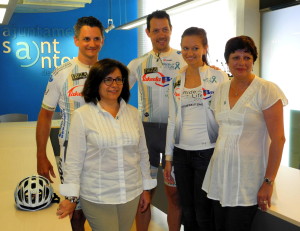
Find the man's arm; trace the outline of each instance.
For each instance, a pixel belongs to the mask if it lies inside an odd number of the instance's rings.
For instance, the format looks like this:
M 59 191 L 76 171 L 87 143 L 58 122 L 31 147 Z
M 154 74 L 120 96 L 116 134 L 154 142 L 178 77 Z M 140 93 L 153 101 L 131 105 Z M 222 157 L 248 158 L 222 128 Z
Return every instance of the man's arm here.
M 54 112 L 41 108 L 38 119 L 37 124 L 36 132 L 37 154 L 37 170 L 38 174 L 43 176 L 50 180 L 50 182 L 53 182 L 50 177 L 50 175 L 55 178 L 55 173 L 54 173 L 52 164 L 50 162 L 47 157 L 46 149 L 51 127 L 51 122 Z
M 134 61 L 132 61 L 128 64 L 127 68 L 129 69 L 129 86 L 131 90 L 132 88 L 136 82 L 137 81 L 136 74 L 134 69 L 135 69 Z

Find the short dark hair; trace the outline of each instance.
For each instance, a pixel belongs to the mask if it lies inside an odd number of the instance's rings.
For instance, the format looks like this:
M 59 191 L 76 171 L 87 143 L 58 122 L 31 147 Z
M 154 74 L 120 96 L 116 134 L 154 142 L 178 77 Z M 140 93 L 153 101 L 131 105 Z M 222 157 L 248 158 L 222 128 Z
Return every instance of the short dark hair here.
M 254 42 L 252 38 L 248 36 L 243 35 L 241 36 L 234 37 L 228 40 L 226 44 L 224 53 L 224 57 L 227 63 L 228 63 L 229 57 L 231 53 L 233 53 L 238 50 L 243 50 L 248 53 L 250 53 L 253 57 L 253 64 L 256 60 L 258 55 L 257 49 Z
M 172 29 L 172 27 L 169 14 L 165 11 L 161 10 L 158 10 L 153 12 L 147 16 L 147 30 L 150 31 L 150 22 L 152 18 L 156 18 L 161 19 L 166 18 L 168 20 L 170 28 Z
M 207 54 L 208 52 L 208 41 L 206 31 L 204 29 L 196 27 L 189 27 L 191 28 L 187 28 L 183 33 L 181 37 L 181 41 L 185 36 L 192 36 L 194 35 L 200 37 L 200 38 L 202 42 L 203 47 L 207 47 L 207 52 L 206 54 L 202 56 L 202 61 L 208 65 L 209 65 L 208 62 Z
M 127 67 L 119 61 L 106 58 L 108 59 L 103 59 L 96 62 L 91 68 L 86 81 L 83 89 L 82 94 L 86 103 L 92 102 L 96 105 L 99 100 L 101 99 L 99 93 L 99 87 L 101 83 L 104 79 L 106 77 L 116 69 L 118 68 L 120 71 L 122 75 L 123 81 L 123 86 L 121 94 L 118 99 L 118 102 L 120 102 L 121 98 L 127 103 L 129 101 L 130 95 L 129 81 L 128 80 L 129 71 Z
M 101 22 L 96 18 L 92 16 L 88 16 L 90 17 L 82 17 L 78 19 L 76 24 L 74 26 L 74 36 L 78 38 L 80 31 L 83 26 L 98 27 L 100 30 L 103 37 L 104 32 L 104 28 Z

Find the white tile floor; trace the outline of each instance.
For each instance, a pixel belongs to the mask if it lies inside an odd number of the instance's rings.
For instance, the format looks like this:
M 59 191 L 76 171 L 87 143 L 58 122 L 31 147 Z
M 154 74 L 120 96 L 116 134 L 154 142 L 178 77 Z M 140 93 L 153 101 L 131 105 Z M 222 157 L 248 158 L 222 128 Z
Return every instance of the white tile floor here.
M 148 231 L 168 231 L 167 216 L 165 213 L 153 206 L 151 206 L 151 211 L 152 217 L 151 222 L 150 222 Z M 181 231 L 185 230 L 184 229 L 182 225 L 181 230 Z M 132 229 L 131 231 L 133 231 Z

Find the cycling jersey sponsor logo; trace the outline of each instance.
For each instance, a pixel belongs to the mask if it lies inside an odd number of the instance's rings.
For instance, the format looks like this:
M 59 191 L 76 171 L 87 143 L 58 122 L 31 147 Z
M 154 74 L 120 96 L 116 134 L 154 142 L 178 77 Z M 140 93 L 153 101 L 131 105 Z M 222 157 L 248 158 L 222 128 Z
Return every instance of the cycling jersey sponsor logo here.
M 83 79 L 87 78 L 88 74 L 87 72 L 80 72 L 82 73 L 71 74 L 72 79 L 73 81 L 81 79 Z
M 205 100 L 208 99 L 210 99 L 214 93 L 215 92 L 207 89 L 202 88 L 203 94 L 202 98 Z
M 83 103 L 83 100 L 82 93 L 81 93 L 83 89 L 83 85 L 78 85 L 73 87 L 67 91 L 67 95 L 70 99 L 81 103 L 82 101 Z
M 149 68 L 145 68 L 144 72 L 145 74 L 154 73 L 158 72 L 158 68 L 156 67 L 153 67 Z
M 145 84 L 152 87 L 154 86 L 165 87 L 169 85 L 172 78 L 167 76 L 164 76 L 162 73 L 158 72 L 156 73 L 151 73 L 145 74 L 142 76 L 142 80 L 144 84 Z

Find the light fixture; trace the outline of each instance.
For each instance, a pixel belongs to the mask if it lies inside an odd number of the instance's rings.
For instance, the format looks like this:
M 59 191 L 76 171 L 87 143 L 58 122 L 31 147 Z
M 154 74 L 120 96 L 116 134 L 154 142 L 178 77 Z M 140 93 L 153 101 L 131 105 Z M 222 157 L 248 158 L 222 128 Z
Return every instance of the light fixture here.
M 0 0 L 0 25 L 7 25 L 11 18 L 17 4 L 18 0 Z
M 60 7 L 65 7 L 80 8 L 85 7 L 86 2 L 87 3 L 91 3 L 93 1 L 91 0 L 68 0 L 70 1 L 62 0 L 53 0 L 49 1 L 33 0 L 23 0 L 22 3 L 22 4 L 27 5 L 37 5 L 42 6 L 55 7 L 59 6 Z
M 0 21 L 1 26 L 2 25 L 7 25 L 12 17 L 13 13 L 43 13 L 58 12 L 72 10 L 85 7 L 86 2 L 91 4 L 92 0 L 0 0 L 0 8 L 6 8 L 6 12 L 3 18 L 3 22 Z M 3 10 L 1 10 L 1 13 L 3 13 Z M 9 3 L 6 5 L 4 4 Z
M 105 30 L 106 34 L 107 33 L 116 27 L 114 25 L 113 23 L 113 19 L 108 19 L 108 26 Z
M 2 23 L 6 12 L 6 8 L 0 8 L 0 23 Z
M 173 15 L 190 9 L 197 7 L 201 5 L 207 4 L 219 0 L 187 0 L 182 2 L 171 6 L 162 10 L 166 11 L 169 15 Z M 135 28 L 144 24 L 146 24 L 146 20 L 147 16 L 142 16 L 144 17 L 141 17 L 128 23 L 121 25 L 115 29 L 127 30 Z
M 105 30 L 106 33 L 110 32 L 111 30 L 115 28 L 114 23 L 113 25 L 112 12 L 112 0 L 109 0 L 109 14 L 108 25 L 106 29 Z
M 9 0 L 0 0 L 0 5 L 8 5 Z

